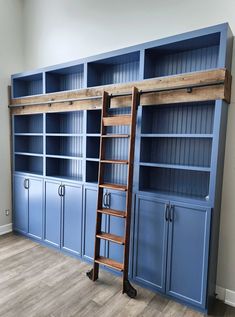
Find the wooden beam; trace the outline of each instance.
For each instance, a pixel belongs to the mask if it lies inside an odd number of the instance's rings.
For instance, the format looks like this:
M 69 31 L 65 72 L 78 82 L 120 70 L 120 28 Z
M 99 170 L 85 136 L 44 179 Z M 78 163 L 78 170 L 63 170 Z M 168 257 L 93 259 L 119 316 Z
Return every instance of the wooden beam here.
M 11 105 L 17 105 L 33 103 L 47 102 L 59 100 L 58 102 L 47 105 L 29 105 L 22 108 L 11 108 L 11 114 L 21 114 L 43 112 L 48 112 L 65 111 L 91 109 L 101 109 L 101 99 L 91 99 L 69 102 L 60 102 L 61 100 L 101 96 L 104 89 L 110 94 L 122 94 L 129 93 L 134 85 L 139 91 L 154 90 L 157 92 L 141 94 L 140 104 L 144 106 L 147 105 L 156 105 L 182 102 L 203 101 L 221 99 L 230 102 L 231 88 L 231 75 L 227 70 L 223 69 L 210 70 L 184 74 L 145 80 L 136 82 L 83 89 L 75 91 L 62 92 L 37 96 L 23 98 L 11 99 Z M 112 98 L 111 107 L 119 107 L 130 104 L 131 96 L 121 96 Z M 192 92 L 188 93 L 186 87 L 192 87 Z M 157 90 L 170 89 L 167 91 L 157 91 Z

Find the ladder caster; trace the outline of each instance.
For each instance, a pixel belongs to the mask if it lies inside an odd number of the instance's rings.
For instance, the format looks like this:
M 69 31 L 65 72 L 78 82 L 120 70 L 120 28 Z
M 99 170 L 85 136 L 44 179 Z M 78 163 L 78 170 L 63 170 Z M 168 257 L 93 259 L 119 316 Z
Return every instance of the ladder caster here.
M 129 280 L 125 280 L 124 283 L 123 287 L 124 285 L 123 293 L 125 293 L 131 298 L 135 298 L 137 296 L 137 292 L 135 288 L 130 284 Z
M 90 271 L 86 272 L 87 277 L 91 280 L 93 280 L 93 267 Z

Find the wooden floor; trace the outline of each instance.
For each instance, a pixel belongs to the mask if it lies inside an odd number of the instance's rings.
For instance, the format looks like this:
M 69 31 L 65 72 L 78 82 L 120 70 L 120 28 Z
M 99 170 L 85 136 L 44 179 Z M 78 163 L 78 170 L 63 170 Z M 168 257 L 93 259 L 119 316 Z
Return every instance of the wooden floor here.
M 143 288 L 137 287 L 138 295 L 137 299 L 131 299 L 126 296 L 121 294 L 121 279 L 101 270 L 99 281 L 93 283 L 86 277 L 85 273 L 90 267 L 90 265 L 42 246 L 22 237 L 10 234 L 4 236 L 0 236 L 0 317 L 30 317 L 34 316 L 41 317 L 45 316 L 52 317 L 88 316 L 117 317 L 145 316 L 146 317 L 199 317 L 203 315 L 173 301 L 170 301 Z M 227 317 L 235 317 L 235 309 L 224 305 L 218 302 L 214 316 Z

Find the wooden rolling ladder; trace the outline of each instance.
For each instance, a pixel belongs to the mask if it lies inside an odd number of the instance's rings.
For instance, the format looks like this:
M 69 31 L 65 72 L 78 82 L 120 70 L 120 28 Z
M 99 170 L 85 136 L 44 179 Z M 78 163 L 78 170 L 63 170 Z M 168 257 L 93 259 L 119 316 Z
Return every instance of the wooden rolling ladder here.
M 108 110 L 110 107 L 110 101 L 113 96 L 104 91 L 102 101 L 101 127 L 100 150 L 99 170 L 98 179 L 98 196 L 96 218 L 95 245 L 94 254 L 94 263 L 93 268 L 86 275 L 93 281 L 98 280 L 99 268 L 100 264 L 119 271 L 123 273 L 123 281 L 122 292 L 125 293 L 132 298 L 136 297 L 137 293 L 130 283 L 128 279 L 129 254 L 130 232 L 131 213 L 132 201 L 133 168 L 134 156 L 135 135 L 137 110 L 139 99 L 139 93 L 137 88 L 133 87 L 132 92 L 131 111 L 130 115 L 124 115 L 108 116 Z M 129 138 L 129 149 L 128 160 L 105 160 L 105 140 L 108 138 Z M 126 185 L 112 184 L 104 182 L 104 170 L 106 164 L 128 164 L 127 177 L 127 181 Z M 126 192 L 126 208 L 125 212 L 107 208 L 103 208 L 103 189 L 108 189 L 122 191 Z M 101 228 L 102 224 L 102 214 L 125 219 L 125 228 L 124 237 L 119 236 L 109 233 L 102 232 Z M 123 263 L 118 262 L 100 255 L 100 249 L 101 239 L 122 245 L 124 246 L 123 259 Z M 119 126 L 122 125 L 130 125 L 130 134 L 107 134 L 106 127 L 111 126 Z

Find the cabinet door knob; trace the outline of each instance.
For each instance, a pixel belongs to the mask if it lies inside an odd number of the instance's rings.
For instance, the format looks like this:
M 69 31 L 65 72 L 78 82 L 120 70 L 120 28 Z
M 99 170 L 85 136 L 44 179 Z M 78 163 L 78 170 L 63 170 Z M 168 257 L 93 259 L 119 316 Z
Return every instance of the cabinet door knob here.
M 169 205 L 167 204 L 165 204 L 165 220 L 168 221 L 169 219 Z

